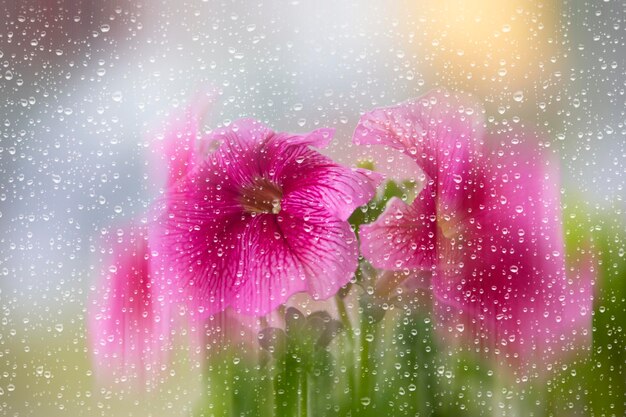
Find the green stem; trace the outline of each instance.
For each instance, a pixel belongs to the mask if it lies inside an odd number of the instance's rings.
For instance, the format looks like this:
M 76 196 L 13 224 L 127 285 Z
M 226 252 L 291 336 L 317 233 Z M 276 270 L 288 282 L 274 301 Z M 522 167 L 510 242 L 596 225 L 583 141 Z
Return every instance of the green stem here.
M 276 396 L 274 390 L 274 376 L 270 367 L 268 366 L 264 366 L 259 369 L 259 381 L 261 385 L 256 391 L 255 389 L 259 404 L 261 405 L 262 415 L 273 415 L 272 407 L 276 407 Z M 260 316 L 260 322 L 261 328 L 265 329 L 269 327 L 267 316 Z
M 286 351 L 282 357 L 277 358 L 274 376 L 274 388 L 276 415 L 285 416 L 293 416 L 297 414 L 298 399 L 297 392 L 299 384 L 299 376 L 297 373 L 297 365 L 292 357 L 293 347 L 290 340 L 288 340 Z M 278 310 L 281 318 L 285 323 L 285 309 L 283 305 Z
M 343 327 L 345 328 L 346 334 L 351 344 L 354 345 L 353 330 L 347 311 L 344 300 L 338 293 L 335 297 L 337 308 Z
M 307 374 L 305 370 L 301 370 L 300 381 L 300 403 L 299 408 L 300 414 L 299 412 L 300 417 L 307 417 L 308 411 L 308 378 Z
M 418 388 L 415 405 L 417 410 L 417 415 L 428 417 L 433 415 L 435 401 L 434 394 L 434 387 L 436 383 L 432 376 L 432 368 L 434 364 L 434 357 L 425 351 L 427 346 L 432 346 L 433 342 L 430 338 L 430 326 L 424 322 L 424 317 L 422 314 L 413 312 L 409 325 L 403 328 L 405 335 L 405 339 L 410 343 L 409 347 L 413 353 L 413 359 L 414 373 L 416 370 L 416 382 L 415 383 Z M 411 336 L 411 328 L 418 328 L 417 336 Z M 424 368 L 426 364 L 430 367 L 428 369 Z M 417 364 L 417 371 L 415 367 Z
M 368 319 L 364 314 L 361 319 L 360 346 L 361 347 L 360 354 L 360 377 L 358 401 L 362 401 L 363 398 L 370 397 L 371 383 L 371 374 L 372 370 L 370 358 L 370 343 L 367 339 L 367 335 L 373 330 L 372 326 L 368 321 Z
M 216 413 L 222 415 L 226 415 L 230 414 L 232 410 L 231 379 L 227 364 L 227 359 L 225 355 L 218 353 L 214 357 L 209 359 L 210 361 L 208 368 L 207 403 L 211 405 Z
M 340 319 L 345 330 L 346 337 L 349 345 L 349 349 L 345 349 L 345 352 L 349 353 L 351 359 L 355 348 L 354 333 L 345 304 L 344 298 L 337 294 L 335 297 L 336 304 Z M 347 366 L 347 373 L 349 394 L 352 399 L 351 403 L 354 410 L 356 410 L 358 406 L 358 400 L 356 390 L 355 366 Z

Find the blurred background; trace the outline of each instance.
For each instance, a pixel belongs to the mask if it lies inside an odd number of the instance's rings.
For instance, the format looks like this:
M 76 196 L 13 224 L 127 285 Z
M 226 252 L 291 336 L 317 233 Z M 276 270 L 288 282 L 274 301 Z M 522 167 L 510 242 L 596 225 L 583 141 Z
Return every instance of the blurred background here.
M 323 126 L 337 127 L 337 136 L 328 152 L 346 164 L 354 164 L 364 151 L 351 148 L 351 134 L 362 111 L 416 97 L 437 86 L 471 92 L 486 104 L 489 130 L 515 123 L 544 133 L 540 142 L 562 160 L 562 189 L 568 247 L 573 255 L 581 242 L 594 242 L 601 271 L 596 286 L 592 351 L 533 388 L 516 381 L 496 387 L 498 401 L 494 407 L 481 407 L 483 376 L 441 375 L 440 400 L 451 414 L 473 409 L 483 415 L 625 416 L 626 384 L 624 325 L 626 321 L 625 197 L 626 167 L 626 4 L 622 1 L 501 1 L 497 0 L 349 1 L 167 1 L 2 0 L 0 27 L 0 367 L 0 414 L 10 416 L 112 415 L 193 415 L 203 388 L 202 372 L 186 365 L 183 353 L 157 390 L 137 393 L 122 385 L 104 384 L 94 378 L 85 331 L 86 302 L 94 290 L 101 256 L 98 246 L 102 235 L 143 214 L 159 190 L 146 168 L 146 154 L 154 129 L 201 88 L 209 86 L 222 91 L 216 105 L 203 121 L 206 131 L 243 116 L 261 119 L 280 131 L 306 131 Z M 401 178 L 405 172 L 398 160 L 379 155 L 378 169 Z M 548 396 L 550 405 L 528 413 L 519 405 L 531 398 Z

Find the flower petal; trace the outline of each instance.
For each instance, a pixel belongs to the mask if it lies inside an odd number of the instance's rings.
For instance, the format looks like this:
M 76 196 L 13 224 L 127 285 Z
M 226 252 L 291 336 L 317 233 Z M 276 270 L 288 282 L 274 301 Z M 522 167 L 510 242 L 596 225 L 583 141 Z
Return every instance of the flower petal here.
M 246 266 L 243 255 L 245 244 L 244 236 L 248 219 L 242 212 L 240 204 L 237 200 L 237 188 L 227 174 L 229 168 L 223 159 L 210 155 L 207 159 L 166 193 L 153 207 L 153 221 L 150 227 L 150 240 L 152 249 L 156 252 L 161 265 L 160 274 L 161 280 L 168 282 L 174 293 L 183 296 L 179 301 L 189 304 L 191 308 L 202 316 L 214 314 L 227 307 L 230 299 L 236 291 Z
M 591 311 L 590 298 L 583 295 L 585 288 L 574 295 L 565 274 L 564 249 L 557 165 L 542 156 L 541 152 L 527 145 L 518 149 L 494 151 L 492 159 L 485 178 L 485 184 L 489 191 L 483 203 L 484 209 L 461 229 L 462 241 L 457 235 L 439 247 L 448 248 L 442 255 L 447 261 L 446 267 L 439 270 L 433 284 L 435 295 L 440 302 L 438 318 L 450 328 L 466 328 L 468 334 L 491 352 L 503 352 L 514 361 L 526 368 L 538 356 L 545 363 L 551 363 L 547 358 L 572 340 L 572 326 L 565 323 L 567 311 L 575 305 L 574 309 Z
M 353 143 L 358 144 L 382 144 L 398 149 L 412 157 L 426 175 L 428 180 L 433 181 L 437 187 L 438 202 L 448 212 L 453 212 L 462 199 L 463 191 L 459 184 L 470 181 L 479 154 L 484 126 L 482 107 L 468 96 L 438 90 L 429 93 L 417 99 L 408 101 L 400 105 L 372 110 L 361 117 L 353 136 Z
M 214 101 L 214 93 L 203 91 L 194 97 L 190 104 L 174 115 L 168 120 L 163 133 L 158 135 L 156 139 L 152 141 L 150 149 L 152 156 L 150 160 L 151 175 L 158 177 L 162 176 L 165 170 L 167 176 L 163 181 L 166 187 L 170 187 L 177 181 L 188 173 L 193 167 L 197 156 L 195 151 L 196 141 L 201 136 L 200 123 L 203 116 Z
M 340 166 L 309 148 L 308 144 L 323 146 L 332 136 L 332 130 L 321 129 L 305 135 L 276 134 L 261 123 L 251 120 L 240 120 L 211 134 L 210 139 L 219 142 L 219 147 L 183 179 L 170 189 L 155 208 L 155 223 L 150 234 L 155 250 L 162 259 L 164 280 L 175 283 L 176 291 L 186 296 L 185 302 L 191 304 L 200 315 L 211 315 L 231 306 L 249 315 L 263 315 L 280 305 L 294 292 L 308 291 L 314 298 L 328 298 L 348 281 L 354 272 L 358 255 L 355 235 L 346 220 L 355 208 L 368 201 L 373 196 L 378 177 L 363 170 L 352 170 Z M 259 192 L 265 187 L 271 187 L 279 199 L 276 213 L 242 203 L 243 198 L 258 198 L 241 193 Z
M 333 137 L 336 129 L 330 128 L 320 128 L 308 133 L 302 134 L 281 134 L 277 141 L 284 145 L 291 146 L 295 145 L 302 146 L 313 146 L 319 148 L 324 148 L 329 144 Z
M 97 295 L 92 299 L 90 309 L 89 333 L 98 373 L 105 376 L 132 376 L 144 379 L 151 373 L 159 369 L 158 364 L 164 360 L 168 341 L 169 325 L 169 316 L 166 301 L 160 300 L 151 275 L 150 253 L 144 230 L 131 228 L 125 231 L 122 237 L 111 245 L 111 257 L 105 266 Z
M 361 251 L 364 257 L 370 261 L 374 267 L 387 270 L 398 270 L 406 268 L 431 268 L 436 261 L 436 241 L 435 200 L 427 189 L 421 192 L 412 204 L 408 205 L 401 200 L 394 197 L 389 201 L 385 210 L 374 223 L 361 226 L 359 233 Z
M 239 287 L 245 280 L 244 271 L 248 268 L 247 259 L 244 255 L 246 248 L 246 237 L 248 222 L 239 215 L 216 216 L 209 212 L 197 211 L 187 216 L 177 214 L 186 212 L 180 207 L 173 205 L 170 214 L 161 218 L 159 227 L 155 227 L 154 241 L 158 242 L 156 248 L 167 266 L 162 275 L 177 288 L 177 292 L 185 294 L 183 300 L 202 316 L 214 314 L 226 308 Z
M 286 153 L 285 157 L 272 167 L 277 177 L 276 181 L 282 185 L 284 194 L 292 199 L 306 201 L 310 206 L 323 208 L 333 215 L 342 220 L 347 220 L 357 207 L 368 203 L 375 194 L 377 185 L 381 182 L 382 176 L 374 172 L 362 169 L 352 169 L 335 163 L 329 158 L 309 149 L 303 148 L 290 148 Z
M 215 160 L 216 164 L 224 168 L 224 173 L 236 184 L 240 185 L 252 182 L 254 178 L 260 176 L 260 164 L 264 157 L 264 148 L 266 141 L 275 134 L 272 130 L 260 122 L 252 119 L 241 119 L 231 123 L 227 128 L 218 129 L 211 134 L 209 140 L 216 141 L 221 144 L 216 151 L 210 155 L 210 159 Z
M 265 146 L 267 162 L 263 167 L 263 176 L 270 178 L 281 187 L 284 195 L 293 194 L 292 198 L 306 200 L 313 206 L 323 207 L 332 214 L 343 220 L 347 220 L 356 208 L 367 203 L 375 194 L 376 188 L 382 179 L 382 176 L 374 172 L 362 169 L 353 169 L 337 164 L 329 158 L 309 148 L 308 145 L 319 146 L 324 146 L 331 140 L 334 129 L 319 129 L 308 134 L 298 135 L 278 134 L 270 138 Z
M 242 313 L 253 315 L 264 315 L 284 303 L 294 293 L 307 291 L 314 299 L 325 299 L 333 295 L 352 278 L 357 266 L 358 249 L 355 235 L 348 223 L 337 219 L 326 212 L 296 201 L 284 199 L 283 209 L 279 215 L 258 215 L 250 225 L 248 236 L 250 240 L 246 253 L 249 279 L 242 285 L 233 302 L 233 307 Z
M 375 109 L 363 115 L 356 128 L 353 138 L 354 144 L 383 144 L 400 150 L 413 157 L 431 179 L 436 179 L 439 174 L 450 169 L 457 158 L 480 146 L 484 128 L 483 111 L 482 106 L 466 95 L 451 93 L 444 90 L 435 90 L 417 99 L 411 100 L 396 106 Z

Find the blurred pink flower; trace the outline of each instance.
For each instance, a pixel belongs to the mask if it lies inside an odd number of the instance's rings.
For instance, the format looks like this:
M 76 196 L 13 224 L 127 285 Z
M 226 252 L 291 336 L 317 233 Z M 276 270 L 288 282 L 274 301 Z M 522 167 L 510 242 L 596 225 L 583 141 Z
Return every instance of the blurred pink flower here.
M 163 277 L 160 260 L 151 256 L 146 228 L 142 225 L 132 225 L 121 230 L 104 245 L 108 248 L 100 281 L 91 302 L 89 314 L 89 334 L 98 373 L 113 376 L 136 376 L 144 380 L 155 372 L 167 357 L 171 327 L 171 313 L 178 296 Z M 152 158 L 149 164 L 151 178 L 155 178 L 167 188 L 171 187 L 192 168 L 196 157 L 195 141 L 199 136 L 200 118 L 212 100 L 212 96 L 204 93 L 196 96 L 184 110 L 176 113 L 168 120 L 162 134 L 154 135 L 158 138 L 151 142 Z
M 175 184 L 178 180 L 186 175 L 195 165 L 197 161 L 202 159 L 204 151 L 202 147 L 206 142 L 200 128 L 202 119 L 207 113 L 214 101 L 216 93 L 207 89 L 203 89 L 192 98 L 184 108 L 175 112 L 165 120 L 164 126 L 160 127 L 160 131 L 149 133 L 149 151 L 148 166 L 150 178 L 155 179 L 157 186 L 163 186 L 167 189 Z
M 90 340 L 99 375 L 114 376 L 132 375 L 143 379 L 156 370 L 165 355 L 164 346 L 168 336 L 167 314 L 163 315 L 163 300 L 159 299 L 152 280 L 150 255 L 147 243 L 147 235 L 143 227 L 122 229 L 113 237 L 106 255 L 108 260 L 103 263 L 102 278 L 90 305 L 89 320 Z
M 362 226 L 360 232 L 362 254 L 378 269 L 403 271 L 407 276 L 416 275 L 433 290 L 440 329 L 465 341 L 467 337 L 483 352 L 504 353 L 507 362 L 530 366 L 532 357 L 542 362 L 558 351 L 571 350 L 582 338 L 587 340 L 590 333 L 593 267 L 589 262 L 581 266 L 581 275 L 572 281 L 566 277 L 559 185 L 558 163 L 544 156 L 530 138 L 512 131 L 494 138 L 487 138 L 488 145 L 483 144 L 484 126 L 482 107 L 468 97 L 441 91 L 437 91 L 397 106 L 372 110 L 362 117 L 352 138 L 356 144 L 381 144 L 398 149 L 413 158 L 424 173 L 423 188 L 411 205 L 397 199 L 390 200 L 385 211 L 374 223 Z M 431 271 L 430 279 L 424 279 L 424 271 Z
M 294 293 L 307 292 L 317 299 L 329 298 L 352 277 L 357 266 L 358 246 L 355 235 L 347 221 L 354 209 L 370 200 L 380 179 L 378 175 L 365 170 L 345 168 L 308 147 L 325 147 L 331 139 L 334 130 L 320 129 L 304 135 L 276 133 L 257 121 L 245 119 L 234 122 L 227 128 L 217 130 L 207 139 L 220 144 L 216 151 L 209 154 L 181 181 L 168 191 L 157 209 L 156 221 L 151 228 L 151 242 L 167 267 L 166 275 L 183 290 L 188 302 L 203 316 L 211 315 L 231 306 L 236 312 L 260 316 L 272 311 Z

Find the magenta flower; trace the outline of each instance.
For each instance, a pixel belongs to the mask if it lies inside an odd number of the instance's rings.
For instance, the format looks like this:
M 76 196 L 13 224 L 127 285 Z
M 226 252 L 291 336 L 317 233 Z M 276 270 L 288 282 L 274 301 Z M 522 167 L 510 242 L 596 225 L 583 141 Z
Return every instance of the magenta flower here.
M 183 179 L 166 193 L 157 210 L 157 219 L 151 232 L 151 241 L 167 269 L 166 276 L 186 293 L 187 302 L 203 315 L 211 315 L 231 305 L 237 312 L 260 316 L 272 311 L 294 293 L 307 292 L 314 298 L 324 299 L 331 296 L 352 277 L 357 266 L 358 246 L 355 235 L 347 220 L 354 209 L 368 201 L 373 195 L 380 177 L 365 170 L 345 168 L 308 147 L 323 147 L 329 143 L 334 132 L 330 129 L 320 129 L 304 135 L 276 133 L 260 123 L 252 120 L 238 120 L 227 128 L 216 131 L 207 139 L 219 143 L 217 150 L 209 154 Z
M 152 278 L 150 256 L 147 243 L 147 236 L 142 227 L 120 230 L 110 243 L 106 261 L 103 266 L 102 279 L 90 306 L 89 315 L 90 340 L 99 373 L 112 376 L 133 375 L 143 379 L 154 371 L 165 355 L 164 346 L 168 339 L 167 315 L 162 307 L 164 301 L 158 296 Z
M 202 158 L 203 151 L 200 147 L 208 141 L 203 140 L 203 135 L 200 129 L 201 120 L 213 103 L 216 92 L 202 91 L 195 95 L 187 106 L 171 115 L 166 121 L 160 132 L 150 134 L 150 153 L 148 161 L 150 178 L 156 179 L 157 185 L 164 185 L 165 189 L 174 185 L 179 179 L 183 177 L 194 167 L 196 162 Z
M 390 201 L 384 213 L 373 223 L 360 227 L 361 251 L 375 267 L 423 277 L 425 271 L 430 271 L 430 286 L 433 290 L 440 328 L 447 334 L 469 336 L 476 349 L 492 353 L 503 353 L 509 362 L 527 365 L 532 356 L 546 360 L 548 355 L 572 349 L 576 341 L 589 336 L 591 309 L 593 270 L 588 264 L 573 281 L 566 277 L 557 162 L 545 157 L 532 143 L 531 139 L 511 131 L 483 144 L 483 112 L 481 107 L 468 98 L 439 90 L 398 106 L 373 110 L 362 117 L 356 129 L 353 140 L 357 144 L 381 144 L 398 149 L 413 159 L 424 173 L 424 185 L 414 202 L 409 205 L 398 199 Z
M 172 322 L 171 311 L 178 297 L 167 281 L 163 279 L 161 260 L 151 256 L 146 228 L 142 226 L 132 226 L 121 230 L 105 244 L 108 248 L 103 270 L 97 290 L 92 298 L 89 313 L 89 334 L 98 373 L 112 376 L 135 375 L 142 379 L 154 374 L 167 357 Z M 200 136 L 199 131 L 200 116 L 211 101 L 212 95 L 200 94 L 182 111 L 177 113 L 169 120 L 162 134 L 152 144 L 151 177 L 160 178 L 159 182 L 167 188 L 171 187 L 194 166 L 196 139 Z

